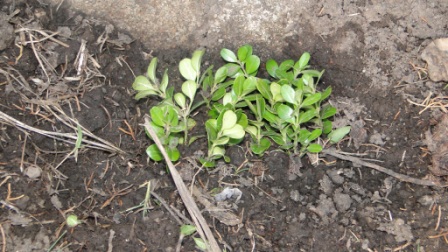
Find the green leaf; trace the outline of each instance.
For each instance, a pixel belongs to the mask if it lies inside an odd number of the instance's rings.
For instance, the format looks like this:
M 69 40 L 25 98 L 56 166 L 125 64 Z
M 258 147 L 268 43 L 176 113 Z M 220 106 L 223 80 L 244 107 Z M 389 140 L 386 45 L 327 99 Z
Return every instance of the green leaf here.
M 266 107 L 266 103 L 262 96 L 258 95 L 257 94 L 256 103 L 256 115 L 257 119 L 261 121 L 261 117 L 262 119 L 264 112 L 265 114 Z
M 223 97 L 223 102 L 222 100 L 223 105 L 232 104 L 233 100 L 232 97 L 232 93 L 228 92 L 230 93 L 226 93 Z
M 312 69 L 308 70 L 304 70 L 303 69 L 302 74 L 307 75 L 310 77 L 315 77 L 319 79 L 320 79 L 323 73 L 324 73 L 324 69 L 323 71 L 311 70 Z
M 273 134 L 269 134 L 268 137 L 272 139 L 276 144 L 280 146 L 285 145 L 285 143 L 281 135 L 277 133 L 271 133 Z
M 323 124 L 322 132 L 325 134 L 327 134 L 331 132 L 332 130 L 332 122 L 328 120 L 325 120 L 322 122 Z
M 241 125 L 237 124 L 232 127 L 233 128 L 228 129 L 224 129 L 222 132 L 222 134 L 231 138 L 236 139 L 240 139 L 244 137 L 245 133 L 244 129 Z
M 257 127 L 250 125 L 246 127 L 245 130 L 247 132 L 251 135 L 252 138 L 257 139 L 258 131 Z
M 221 58 L 222 57 L 225 61 L 229 62 L 233 62 L 232 63 L 238 62 L 236 55 L 231 50 L 224 48 L 220 51 Z
M 260 65 L 260 59 L 259 57 L 255 55 L 251 55 L 246 59 L 245 64 L 246 71 L 248 74 L 252 74 L 256 72 L 257 72 L 258 69 Z
M 179 106 L 183 109 L 187 108 L 186 107 L 186 100 L 185 96 L 181 93 L 177 93 L 174 95 L 174 99 Z
M 155 88 L 148 79 L 148 78 L 142 75 L 140 75 L 136 77 L 132 86 L 133 89 L 137 91 L 153 90 L 157 90 Z
M 168 74 L 168 70 L 164 70 L 166 71 L 164 72 L 160 86 L 160 90 L 164 93 L 165 93 L 169 82 Z
M 244 87 L 244 83 L 246 78 L 242 75 L 239 76 L 235 78 L 234 83 L 232 87 L 232 88 L 235 94 L 239 97 L 241 97 L 243 95 Z
M 200 73 L 200 69 L 202 57 L 203 56 L 205 51 L 203 50 L 196 50 L 193 54 L 191 60 L 191 64 L 193 68 L 196 72 L 196 73 Z
M 236 125 L 237 121 L 237 116 L 233 111 L 229 110 L 227 110 L 226 112 L 225 110 L 222 121 L 222 125 L 221 130 L 231 129 L 232 128 Z
M 311 144 L 307 147 L 307 151 L 311 153 L 320 153 L 322 151 L 323 147 L 319 144 Z
M 299 123 L 302 124 L 300 123 L 305 123 L 309 121 L 315 117 L 316 115 L 316 110 L 314 109 L 310 109 L 305 112 L 301 113 L 300 112 L 299 119 Z
M 233 78 L 237 77 L 238 73 L 241 69 L 239 65 L 234 63 L 227 63 L 227 64 L 223 66 L 227 68 L 227 76 Z
M 182 84 L 182 88 L 181 88 L 183 93 L 191 100 L 189 101 L 194 100 L 194 98 L 196 93 L 197 87 L 196 82 L 195 82 L 191 80 L 187 80 Z
M 180 233 L 184 236 L 188 236 L 194 233 L 195 231 L 196 233 L 196 227 L 192 225 L 189 225 L 185 224 L 180 227 Z
M 245 128 L 248 126 L 248 120 L 247 115 L 242 112 L 242 110 L 237 111 L 242 113 L 238 114 L 237 115 L 238 121 L 237 119 L 237 124 L 241 125 L 244 129 Z
M 150 90 L 146 90 L 144 91 L 140 91 L 136 94 L 134 98 L 137 100 L 138 100 L 145 97 L 152 95 L 157 95 L 156 91 Z
M 270 86 L 270 90 L 273 98 L 274 100 L 274 102 L 279 102 L 283 100 L 283 98 L 281 94 L 281 85 L 275 82 L 272 82 Z
M 165 117 L 164 112 L 161 107 L 157 106 L 155 106 L 151 108 L 150 111 L 151 120 L 158 126 L 163 127 L 165 126 Z
M 201 238 L 199 238 L 193 237 L 193 239 L 197 247 L 202 250 L 205 251 L 207 250 L 207 246 L 203 239 Z
M 220 83 L 224 81 L 227 77 L 228 72 L 228 68 L 224 66 L 221 66 L 216 72 L 214 78 L 214 82 L 216 83 Z
M 199 158 L 200 163 L 205 167 L 208 168 L 216 167 L 214 166 L 216 165 L 214 161 L 211 161 L 204 158 Z
M 165 108 L 167 111 L 165 116 L 168 117 L 165 119 L 167 119 L 166 121 L 170 123 L 171 126 L 177 126 L 178 124 L 178 114 L 176 110 L 171 106 L 165 106 Z
M 213 148 L 211 152 L 211 155 L 215 157 L 221 157 L 225 155 L 225 151 L 224 148 L 222 148 L 218 146 L 217 146 Z
M 326 105 L 322 107 L 321 114 L 321 119 L 326 119 L 331 117 L 337 113 L 337 109 L 334 107 L 330 105 Z
M 230 139 L 228 138 L 230 137 L 225 136 L 223 137 L 222 137 L 213 141 L 214 145 L 224 145 L 228 143 Z
M 309 96 L 304 99 L 301 105 L 303 107 L 312 105 L 316 103 L 320 100 L 321 96 L 321 93 L 316 93 L 314 94 Z
M 273 78 L 277 78 L 276 73 L 277 68 L 278 70 L 278 65 L 276 61 L 272 59 L 269 59 L 266 63 L 266 69 L 270 76 L 275 77 Z
M 268 150 L 271 144 L 271 143 L 268 138 L 263 138 L 259 141 L 261 142 L 258 144 L 254 142 L 251 142 L 250 147 L 253 153 L 258 155 L 262 155 L 266 150 Z
M 332 131 L 328 136 L 329 139 L 331 143 L 336 143 L 343 139 L 350 131 L 351 127 L 349 126 L 345 126 L 340 128 L 339 128 Z
M 277 112 L 279 117 L 283 120 L 289 122 L 293 122 L 292 113 L 293 115 L 294 110 L 290 107 L 284 104 L 280 104 L 277 108 Z
M 283 85 L 282 87 L 281 85 L 281 94 L 283 98 L 285 101 L 295 105 L 297 104 L 295 97 L 295 92 L 293 88 L 291 86 L 287 85 Z
M 223 97 L 226 93 L 226 89 L 224 88 L 220 88 L 216 90 L 212 95 L 211 100 L 213 101 L 217 101 Z
M 304 52 L 306 53 L 303 53 L 299 60 L 297 62 L 297 70 L 301 71 L 305 69 L 307 66 L 309 62 L 310 58 L 310 54 L 308 52 Z
M 322 132 L 322 130 L 320 129 L 315 129 L 315 131 L 314 129 L 308 137 L 308 139 L 310 142 L 316 139 L 321 136 Z
M 244 81 L 243 88 L 243 95 L 246 95 L 250 93 L 256 89 L 257 82 L 257 78 L 253 77 L 254 76 L 250 76 Z
M 148 78 L 154 83 L 157 83 L 156 72 L 157 63 L 158 59 L 156 58 L 157 57 L 153 58 L 148 66 L 147 73 Z
M 262 116 L 263 116 L 264 119 L 273 124 L 277 124 L 279 120 L 279 118 L 275 115 L 267 110 L 265 110 L 265 111 Z
M 332 89 L 330 86 L 328 87 L 322 92 L 322 97 L 321 95 L 320 101 L 322 101 L 329 97 L 332 91 Z
M 205 126 L 207 134 L 207 137 L 210 142 L 211 141 L 215 140 L 217 137 L 217 120 L 215 119 L 210 119 L 206 121 Z
M 169 148 L 165 151 L 167 151 L 167 154 L 169 158 L 172 162 L 174 162 L 178 160 L 179 160 L 180 156 L 180 153 L 178 149 L 176 148 Z
M 197 77 L 198 72 L 193 68 L 191 59 L 188 58 L 182 59 L 179 64 L 179 70 L 182 76 L 187 80 L 195 81 Z
M 279 69 L 286 72 L 287 71 L 291 69 L 294 65 L 294 61 L 291 59 L 283 61 L 280 65 L 279 68 Z
M 252 47 L 249 45 L 245 45 L 241 47 L 240 47 L 237 52 L 239 61 L 243 62 L 244 61 L 245 61 L 248 56 L 252 55 Z
M 258 79 L 256 84 L 257 88 L 257 89 L 263 97 L 269 101 L 273 100 L 272 99 L 272 95 L 270 91 L 270 87 L 268 82 L 267 80 L 259 79 Z
M 146 150 L 146 154 L 153 160 L 157 162 L 163 160 L 163 156 L 162 154 L 156 145 L 157 144 L 151 144 Z

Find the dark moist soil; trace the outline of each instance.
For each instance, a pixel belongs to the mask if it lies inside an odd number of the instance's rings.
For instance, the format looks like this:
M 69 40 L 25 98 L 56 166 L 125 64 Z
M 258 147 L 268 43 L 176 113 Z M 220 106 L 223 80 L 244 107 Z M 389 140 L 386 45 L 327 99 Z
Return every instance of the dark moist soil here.
M 176 62 L 192 53 L 187 50 L 151 52 L 151 48 L 143 48 L 138 41 L 110 42 L 124 33 L 115 30 L 105 35 L 109 24 L 80 14 L 67 19 L 66 11 L 33 4 L 18 6 L 20 13 L 3 22 L 16 28 L 33 27 L 50 33 L 63 27 L 71 32 L 66 36 L 59 34 L 56 38 L 70 47 L 46 40 L 34 44 L 41 57 L 54 59 L 55 70 L 49 87 L 38 86 L 38 80 L 48 80 L 29 43 L 20 51 L 12 40 L 0 54 L 0 69 L 7 74 L 0 75 L 0 111 L 34 128 L 55 132 L 75 133 L 43 107 L 25 99 L 56 100 L 64 112 L 99 137 L 112 143 L 127 153 L 121 155 L 85 147 L 80 149 L 76 160 L 72 155 L 63 161 L 74 146 L 30 131 L 24 131 L 1 120 L 0 163 L 0 210 L 1 244 L 8 251 L 46 251 L 54 244 L 54 251 L 159 251 L 174 251 L 179 235 L 179 224 L 159 201 L 152 197 L 150 210 L 145 213 L 132 208 L 139 205 L 145 198 L 147 180 L 151 181 L 155 192 L 170 206 L 188 215 L 164 164 L 149 162 L 144 151 L 149 142 L 141 126 L 143 116 L 156 101 L 151 98 L 135 102 L 131 85 L 134 79 L 131 69 L 137 74 L 143 74 L 152 56 L 159 56 L 159 69 L 170 68 L 170 76 L 178 76 Z M 243 218 L 239 225 L 229 226 L 203 212 L 220 245 L 228 251 L 448 251 L 447 241 L 437 234 L 446 232 L 448 194 L 444 189 L 429 188 L 401 182 L 378 172 L 327 156 L 315 167 L 306 157 L 301 160 L 303 167 L 294 171 L 294 163 L 286 153 L 273 149 L 261 158 L 248 154 L 246 145 L 228 149 L 232 162 L 199 173 L 194 183 L 207 194 L 226 187 L 241 189 L 242 200 L 229 199 L 219 206 Z M 298 37 L 285 38 L 291 43 L 282 55 L 271 55 L 254 45 L 254 52 L 261 51 L 263 62 L 269 57 L 298 58 L 304 50 L 311 52 L 313 69 L 326 69 L 320 88 L 332 85 L 334 92 L 330 101 L 341 111 L 335 119 L 338 124 L 357 126 L 356 134 L 338 145 L 343 151 L 363 154 L 374 162 L 397 172 L 420 178 L 429 176 L 430 153 L 425 152 L 424 132 L 431 128 L 432 120 L 428 113 L 418 114 L 419 110 L 391 90 L 372 89 L 362 72 L 362 60 L 333 53 L 315 43 L 319 38 L 311 33 L 298 45 Z M 77 77 L 75 59 L 84 39 L 90 56 L 100 65 L 97 73 L 81 73 L 81 81 L 69 81 L 63 77 Z M 202 140 L 183 150 L 183 158 L 177 165 L 187 183 L 197 169 L 187 161 L 198 151 L 206 152 L 206 141 Z M 75 214 L 84 222 L 72 229 L 64 225 L 67 214 Z M 204 133 L 202 125 L 206 118 L 206 111 L 200 111 L 195 118 L 199 123 L 195 130 L 197 134 Z M 217 51 L 209 51 L 204 58 L 210 64 L 221 65 Z M 181 251 L 196 251 L 193 240 L 185 237 Z M 20 75 L 30 84 L 32 93 L 11 77 Z M 2 14 L 10 15 L 9 6 L 0 5 Z M 133 128 L 135 139 L 123 132 Z M 180 79 L 172 78 L 170 83 L 181 83 Z M 34 37 L 44 38 L 40 33 L 33 32 Z M 364 48 L 354 48 L 361 56 Z M 89 60 L 88 69 L 96 69 Z M 97 43 L 107 35 L 108 41 Z

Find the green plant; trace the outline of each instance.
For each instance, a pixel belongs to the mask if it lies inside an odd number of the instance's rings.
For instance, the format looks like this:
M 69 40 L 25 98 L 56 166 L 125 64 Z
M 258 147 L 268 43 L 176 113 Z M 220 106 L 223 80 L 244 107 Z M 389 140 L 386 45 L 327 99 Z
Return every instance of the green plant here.
M 184 237 L 192 235 L 196 232 L 196 227 L 192 225 L 185 225 L 187 224 L 180 226 L 180 234 L 176 251 L 180 251 L 182 241 L 184 238 Z M 199 249 L 202 251 L 206 251 L 207 247 L 207 246 L 203 239 L 199 238 L 192 236 L 194 237 L 192 237 L 198 249 Z
M 181 156 L 177 148 L 178 144 L 188 144 L 197 138 L 193 137 L 188 142 L 188 131 L 197 124 L 191 117 L 191 112 L 205 104 L 210 118 L 205 123 L 208 147 L 207 155 L 199 160 L 206 167 L 214 166 L 216 160 L 223 158 L 227 162 L 231 159 L 225 154 L 227 146 L 240 143 L 247 132 L 251 137 L 250 148 L 253 153 L 261 155 L 271 147 L 271 141 L 275 142 L 280 148 L 301 156 L 308 152 L 318 153 L 324 149 L 319 139 L 326 134 L 330 143 L 339 142 L 350 130 L 349 126 L 333 129 L 331 118 L 337 113 L 336 108 L 325 102 L 332 92 L 331 86 L 319 92 L 317 86 L 324 71 L 311 70 L 309 64 L 310 54 L 305 52 L 298 61 L 286 60 L 279 64 L 271 59 L 266 62 L 266 69 L 271 79 L 256 78 L 261 63 L 260 58 L 254 54 L 251 45 L 244 45 L 235 53 L 228 49 L 222 49 L 220 54 L 227 63 L 213 72 L 213 65 L 201 73 L 201 61 L 204 51 L 199 50 L 194 52 L 191 58 L 183 59 L 179 65 L 180 73 L 185 80 L 181 87 L 181 92 L 174 94 L 173 87 L 168 88 L 168 78 L 166 70 L 160 84 L 155 76 L 156 58 L 151 61 L 146 76 L 137 76 L 133 86 L 137 92 L 136 99 L 151 95 L 159 96 L 162 102 L 150 109 L 151 125 L 166 148 L 171 160 L 176 161 Z M 160 152 L 155 145 L 149 145 L 147 152 L 151 159 L 158 161 L 163 160 Z M 203 99 L 195 102 L 198 92 Z

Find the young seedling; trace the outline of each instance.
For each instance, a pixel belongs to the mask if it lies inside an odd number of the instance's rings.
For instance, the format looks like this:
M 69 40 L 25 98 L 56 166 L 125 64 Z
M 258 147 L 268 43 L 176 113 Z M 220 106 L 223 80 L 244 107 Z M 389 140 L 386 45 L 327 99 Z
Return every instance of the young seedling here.
M 183 239 L 187 236 L 194 235 L 192 234 L 196 233 L 196 227 L 191 225 L 182 225 L 180 228 L 180 234 L 176 250 L 176 252 L 180 252 Z M 202 251 L 206 251 L 207 247 L 207 246 L 203 239 L 199 238 L 193 236 L 193 239 L 198 249 L 199 249 Z
M 166 69 L 164 73 L 161 82 L 159 80 L 156 75 L 157 62 L 157 58 L 153 58 L 150 63 L 147 69 L 146 75 L 140 75 L 136 77 L 132 86 L 137 92 L 134 99 L 138 100 L 142 98 L 154 95 L 159 97 L 162 99 L 166 99 L 171 97 L 174 89 L 173 87 L 167 88 L 169 80 Z

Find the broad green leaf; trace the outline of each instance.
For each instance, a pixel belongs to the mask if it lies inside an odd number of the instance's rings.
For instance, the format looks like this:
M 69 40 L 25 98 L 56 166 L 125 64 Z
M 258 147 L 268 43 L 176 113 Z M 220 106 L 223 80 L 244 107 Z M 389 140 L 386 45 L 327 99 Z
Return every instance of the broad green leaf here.
M 299 117 L 299 121 L 300 125 L 301 123 L 305 123 L 309 121 L 315 117 L 316 115 L 316 110 L 314 109 L 310 109 L 305 112 L 300 113 Z
M 169 158 L 172 162 L 174 162 L 178 160 L 179 160 L 180 156 L 180 153 L 178 149 L 176 148 L 169 148 L 165 151 L 167 151 L 167 154 Z
M 176 110 L 171 106 L 166 106 L 167 113 L 166 118 L 167 116 L 166 121 L 170 123 L 171 126 L 177 126 L 178 124 L 178 114 Z
M 214 165 L 216 165 L 214 161 L 211 161 L 204 158 L 199 158 L 199 160 L 201 164 L 202 165 L 207 168 L 211 168 L 216 166 Z
M 134 98 L 137 100 L 138 100 L 145 97 L 152 95 L 157 95 L 156 91 L 150 90 L 146 90 L 144 91 L 140 91 L 136 94 Z
M 239 65 L 234 63 L 227 63 L 227 64 L 223 66 L 227 68 L 227 76 L 233 78 L 235 78 L 238 74 L 238 73 L 241 69 Z
M 196 72 L 196 73 L 200 73 L 200 69 L 202 57 L 203 56 L 205 51 L 203 50 L 196 50 L 193 54 L 191 59 L 191 63 L 193 68 Z
M 328 104 L 328 105 L 323 106 L 321 112 L 320 111 L 321 115 L 321 119 L 326 119 L 330 117 L 331 117 L 337 113 L 337 109 L 334 107 Z
M 233 111 L 229 110 L 227 110 L 226 112 L 225 110 L 222 121 L 222 125 L 221 130 L 224 130 L 233 128 L 236 124 L 237 120 L 237 116 L 236 115 Z
M 195 231 L 196 233 L 196 227 L 192 225 L 189 225 L 185 224 L 180 227 L 180 233 L 184 236 L 188 236 L 194 233 Z
M 132 86 L 134 90 L 139 91 L 152 90 L 156 90 L 155 88 L 148 79 L 148 78 L 142 75 L 140 75 L 136 77 Z
M 228 143 L 229 141 L 229 137 L 225 136 L 223 137 L 222 137 L 218 139 L 217 139 L 214 141 L 212 142 L 216 145 L 224 145 Z
M 239 139 L 244 137 L 245 133 L 244 129 L 241 125 L 237 124 L 235 124 L 232 128 L 226 129 L 223 130 L 222 133 L 224 135 L 234 139 Z M 225 123 L 224 121 L 223 124 Z
M 164 128 L 157 125 L 152 121 L 151 120 L 150 125 L 156 134 L 159 138 L 164 137 L 165 134 L 164 129 Z M 146 129 L 145 127 L 145 132 L 147 136 L 151 139 L 152 139 L 151 135 L 149 133 Z
M 215 146 L 212 150 L 211 152 L 212 156 L 216 156 L 221 157 L 225 155 L 225 151 L 224 148 L 218 147 L 220 146 Z
M 197 86 L 195 82 L 191 80 L 186 80 L 182 85 L 182 92 L 191 100 L 189 101 L 194 100 L 195 94 L 196 94 Z
M 197 77 L 198 72 L 193 68 L 191 59 L 188 58 L 182 59 L 179 64 L 179 70 L 182 76 L 187 80 L 195 81 Z
M 223 105 L 232 104 L 233 99 L 232 98 L 232 94 L 229 92 L 227 93 L 223 96 Z
M 321 136 L 322 132 L 322 130 L 320 129 L 315 129 L 315 131 L 314 129 L 308 137 L 309 141 L 312 141 L 316 139 Z
M 314 70 L 309 69 L 311 70 L 304 70 L 303 69 L 302 74 L 307 75 L 310 77 L 315 77 L 319 79 L 320 79 L 322 75 L 324 72 L 324 70 L 320 71 Z
M 246 114 L 244 114 L 240 109 L 241 113 L 241 114 L 236 116 L 238 119 L 237 124 L 241 125 L 244 129 L 245 128 L 248 126 L 248 119 Z
M 325 120 L 321 123 L 323 123 L 322 132 L 325 134 L 329 134 L 332 130 L 332 122 L 328 120 Z
M 241 75 L 235 78 L 234 83 L 232 87 L 232 88 L 235 94 L 239 97 L 241 97 L 243 95 L 244 87 L 244 83 L 246 78 L 243 76 Z
M 321 96 L 321 93 L 316 93 L 314 94 L 309 96 L 304 99 L 301 105 L 303 107 L 312 105 L 316 103 L 320 100 Z
M 273 78 L 277 78 L 276 73 L 277 68 L 278 70 L 278 65 L 276 61 L 272 59 L 269 59 L 266 63 L 266 69 L 270 76 L 275 77 Z
M 255 55 L 250 55 L 245 61 L 245 65 L 246 71 L 248 74 L 252 74 L 256 72 L 258 69 L 260 65 L 260 59 L 259 57 Z
M 276 134 L 271 134 L 267 136 L 272 139 L 276 144 L 280 146 L 285 145 L 285 142 L 280 134 L 274 133 Z
M 156 145 L 157 144 L 151 144 L 146 150 L 146 154 L 153 160 L 157 162 L 163 160 L 163 156 L 162 154 Z
M 207 249 L 207 244 L 205 242 L 202 238 L 199 238 L 193 237 L 193 239 L 197 247 L 203 251 L 206 251 Z
M 322 151 L 323 147 L 319 144 L 311 144 L 306 148 L 308 152 L 313 153 L 320 153 Z
M 257 89 L 263 97 L 269 101 L 273 100 L 272 99 L 272 95 L 270 91 L 270 87 L 268 82 L 267 80 L 259 79 L 258 79 L 256 84 L 257 88 Z
M 257 78 L 253 77 L 254 76 L 250 76 L 244 81 L 243 88 L 243 95 L 246 95 L 250 93 L 256 89 L 257 82 Z
M 262 138 L 260 141 L 260 143 L 251 142 L 250 147 L 253 153 L 258 155 L 262 155 L 266 150 L 268 150 L 271 144 L 271 142 L 266 138 Z
M 169 70 L 165 70 L 165 72 L 164 72 L 160 86 L 160 90 L 164 93 L 165 93 L 169 82 L 168 71 Z
M 258 130 L 257 127 L 250 125 L 246 127 L 245 130 L 247 132 L 251 135 L 252 138 L 257 139 L 258 134 Z
M 181 93 L 177 93 L 174 95 L 174 99 L 179 106 L 183 109 L 187 108 L 186 107 L 186 100 L 185 96 Z
M 294 61 L 291 59 L 283 61 L 280 65 L 279 68 L 280 69 L 283 71 L 287 71 L 291 69 L 294 65 Z
M 148 78 L 154 83 L 157 83 L 156 72 L 157 63 L 158 59 L 156 58 L 157 57 L 153 58 L 148 66 L 147 73 Z
M 270 90 L 272 95 L 275 102 L 279 102 L 283 100 L 283 97 L 281 95 L 281 86 L 275 82 L 272 82 L 270 85 Z
M 151 108 L 150 111 L 151 120 L 158 126 L 163 127 L 165 126 L 165 116 L 164 112 L 161 107 L 157 106 L 155 106 Z
M 249 45 L 244 45 L 239 48 L 237 53 L 239 61 L 243 62 L 244 61 L 245 61 L 248 56 L 252 55 L 252 47 Z
M 336 143 L 343 139 L 350 131 L 351 127 L 349 126 L 345 126 L 334 130 L 328 135 L 328 139 L 329 139 L 331 143 Z
M 222 67 L 220 67 L 216 72 L 214 78 L 214 82 L 216 83 L 220 83 L 224 81 L 227 77 L 228 72 L 228 68 L 224 66 Z
M 205 126 L 207 134 L 207 137 L 209 141 L 212 141 L 216 139 L 217 137 L 216 120 L 214 119 L 210 119 L 206 121 Z
M 303 53 L 299 60 L 297 62 L 297 70 L 301 71 L 305 69 L 307 66 L 309 62 L 310 58 L 310 54 L 308 52 L 304 52 L 306 53 Z
M 283 85 L 282 87 L 281 85 L 281 94 L 283 98 L 285 101 L 295 105 L 297 104 L 295 97 L 295 92 L 293 88 L 291 86 L 287 85 Z
M 223 97 L 226 93 L 226 89 L 224 88 L 220 88 L 216 90 L 212 95 L 211 100 L 213 101 L 217 101 L 222 98 L 223 98 Z
M 306 129 L 302 129 L 297 132 L 299 133 L 292 131 L 288 132 L 288 136 L 291 138 L 295 138 L 297 134 L 298 136 L 297 140 L 303 145 L 308 145 L 310 143 L 309 136 L 312 134 Z
M 288 122 L 292 122 L 293 120 L 292 115 L 294 111 L 292 108 L 284 104 L 280 104 L 277 108 L 277 112 L 279 117 L 283 120 Z
M 263 96 L 257 95 L 256 102 L 256 115 L 257 119 L 261 121 L 261 120 L 266 109 L 266 105 L 265 100 L 261 97 Z
M 320 101 L 322 101 L 329 97 L 332 91 L 332 89 L 330 86 L 328 87 L 323 91 L 321 96 Z
M 279 120 L 279 118 L 275 115 L 267 110 L 265 110 L 265 112 L 263 114 L 263 118 L 269 122 L 272 123 L 277 124 Z
M 221 58 L 222 57 L 225 61 L 229 62 L 233 62 L 232 63 L 238 62 L 237 58 L 235 54 L 235 53 L 228 49 L 224 48 L 220 51 Z
M 194 120 L 195 119 L 189 118 L 187 120 L 187 129 L 190 130 L 195 126 L 196 126 L 196 121 Z

